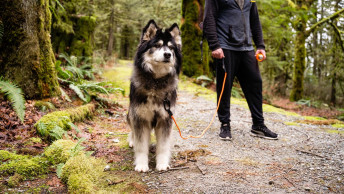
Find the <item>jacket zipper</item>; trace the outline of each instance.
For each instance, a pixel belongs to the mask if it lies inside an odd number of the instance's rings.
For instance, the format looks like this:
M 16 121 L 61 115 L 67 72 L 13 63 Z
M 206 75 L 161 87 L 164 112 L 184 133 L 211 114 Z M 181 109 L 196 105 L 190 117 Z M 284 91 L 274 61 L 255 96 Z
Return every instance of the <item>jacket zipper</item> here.
M 242 19 L 243 17 L 244 23 L 243 21 L 244 27 L 244 31 L 245 37 L 244 44 L 247 44 L 248 40 L 247 34 L 246 31 L 246 22 L 245 17 L 243 11 L 243 9 L 241 9 Z

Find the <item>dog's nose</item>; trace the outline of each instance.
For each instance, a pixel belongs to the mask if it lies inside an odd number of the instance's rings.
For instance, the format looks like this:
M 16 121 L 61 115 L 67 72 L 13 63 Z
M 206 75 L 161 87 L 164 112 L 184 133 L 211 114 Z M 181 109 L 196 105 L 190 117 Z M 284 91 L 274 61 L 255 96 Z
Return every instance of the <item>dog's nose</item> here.
M 168 59 L 171 57 L 171 53 L 165 52 L 164 55 L 165 58 Z

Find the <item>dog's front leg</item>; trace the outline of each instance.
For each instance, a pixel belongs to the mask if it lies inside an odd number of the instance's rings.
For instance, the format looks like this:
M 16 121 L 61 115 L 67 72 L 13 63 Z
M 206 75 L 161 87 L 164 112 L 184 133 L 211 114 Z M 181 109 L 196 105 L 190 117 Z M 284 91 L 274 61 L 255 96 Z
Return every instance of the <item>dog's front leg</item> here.
M 159 171 L 166 170 L 171 167 L 169 165 L 171 155 L 170 146 L 171 137 L 172 123 L 169 121 L 165 120 L 160 122 L 159 122 L 155 131 L 156 136 L 157 140 L 157 148 L 156 165 L 156 169 Z
M 135 171 L 142 172 L 146 172 L 149 170 L 148 163 L 149 146 L 150 140 L 150 131 L 152 131 L 148 128 L 142 128 L 138 130 L 143 130 L 140 132 L 138 131 L 134 132 L 133 137 L 134 135 L 134 142 L 135 162 Z

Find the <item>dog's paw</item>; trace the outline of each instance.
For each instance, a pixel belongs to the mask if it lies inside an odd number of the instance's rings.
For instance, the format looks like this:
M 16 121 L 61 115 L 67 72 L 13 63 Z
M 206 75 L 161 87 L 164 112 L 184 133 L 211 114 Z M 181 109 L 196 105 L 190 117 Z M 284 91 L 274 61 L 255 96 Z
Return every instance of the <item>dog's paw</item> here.
M 148 165 L 136 165 L 135 167 L 135 171 L 140 172 L 147 172 L 149 169 Z
M 128 143 L 130 148 L 133 148 L 134 144 L 132 141 L 129 141 Z
M 156 166 L 156 170 L 161 171 L 165 171 L 171 167 L 167 164 L 157 164 Z

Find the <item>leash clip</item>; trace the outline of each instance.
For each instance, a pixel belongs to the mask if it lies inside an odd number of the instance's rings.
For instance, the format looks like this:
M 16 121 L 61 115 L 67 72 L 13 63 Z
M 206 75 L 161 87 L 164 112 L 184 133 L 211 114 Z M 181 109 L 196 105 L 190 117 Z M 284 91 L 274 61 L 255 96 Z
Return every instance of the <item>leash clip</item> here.
M 173 115 L 173 114 L 170 109 L 171 105 L 170 106 L 170 101 L 168 99 L 164 99 L 163 103 L 164 107 L 164 108 L 168 113 L 170 117 Z

